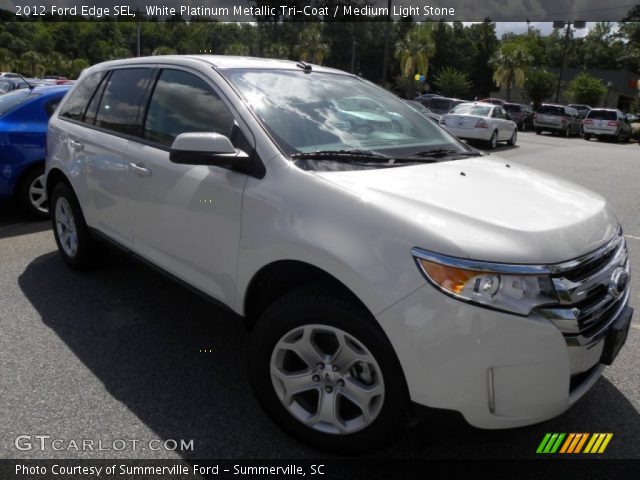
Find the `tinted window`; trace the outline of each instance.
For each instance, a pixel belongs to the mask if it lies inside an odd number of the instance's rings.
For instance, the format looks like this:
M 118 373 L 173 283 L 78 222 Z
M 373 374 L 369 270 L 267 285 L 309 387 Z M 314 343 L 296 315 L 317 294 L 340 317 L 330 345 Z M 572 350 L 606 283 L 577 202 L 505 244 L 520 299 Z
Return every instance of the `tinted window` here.
M 44 107 L 48 117 L 51 117 L 61 100 L 61 98 L 56 98 L 58 99 L 50 100 L 49 102 L 45 103 Z
M 492 107 L 484 105 L 461 104 L 449 112 L 451 114 L 462 114 L 482 116 L 488 117 Z
M 98 107 L 107 83 L 107 79 L 103 79 L 92 98 L 90 103 L 86 111 L 84 118 L 84 122 L 91 124 L 95 124 L 96 116 L 98 111 Z
M 30 90 L 19 90 L 7 93 L 0 96 L 0 116 L 12 110 L 19 105 L 29 100 L 38 96 L 38 93 L 34 93 Z
M 140 103 L 152 71 L 151 69 L 136 68 L 132 69 L 122 69 L 114 70 L 109 78 L 100 102 L 95 124 L 100 127 L 129 135 L 139 135 L 140 129 L 136 122 Z
M 565 115 L 564 107 L 560 106 L 546 105 L 542 105 L 537 111 L 537 113 L 545 114 L 550 115 L 561 115 L 559 116 Z
M 221 99 L 203 80 L 189 73 L 176 70 L 163 70 L 158 80 L 151 98 L 145 124 L 144 137 L 150 140 L 169 146 L 177 135 L 187 132 L 214 132 L 229 136 L 233 122 L 233 116 Z
M 617 120 L 617 116 L 615 111 L 603 110 L 591 110 L 589 114 L 588 113 L 588 118 L 592 119 L 603 120 Z
M 503 105 L 503 107 L 506 111 L 511 112 L 519 112 L 521 111 L 521 107 L 518 105 L 514 105 L 507 104 Z
M 88 104 L 93 95 L 96 88 L 104 75 L 104 72 L 96 72 L 86 77 L 75 89 L 62 108 L 59 114 L 62 117 L 81 121 L 83 117 Z
M 444 110 L 449 110 L 453 102 L 451 100 L 447 99 L 436 98 L 432 98 L 429 104 L 429 107 L 433 109 Z

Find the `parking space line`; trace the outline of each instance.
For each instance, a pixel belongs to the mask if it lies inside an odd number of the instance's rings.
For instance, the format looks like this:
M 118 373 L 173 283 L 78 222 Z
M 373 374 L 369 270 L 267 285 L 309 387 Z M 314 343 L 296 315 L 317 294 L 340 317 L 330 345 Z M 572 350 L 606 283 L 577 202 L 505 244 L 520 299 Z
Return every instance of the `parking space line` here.
M 640 240 L 640 237 L 638 236 L 631 235 L 627 234 L 625 234 L 624 237 L 635 240 Z

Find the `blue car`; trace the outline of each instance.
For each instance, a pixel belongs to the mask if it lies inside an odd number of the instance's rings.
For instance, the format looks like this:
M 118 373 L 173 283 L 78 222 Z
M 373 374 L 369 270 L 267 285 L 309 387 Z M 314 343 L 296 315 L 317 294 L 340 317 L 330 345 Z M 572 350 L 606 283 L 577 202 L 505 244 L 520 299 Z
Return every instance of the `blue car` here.
M 23 206 L 26 211 L 40 218 L 48 217 L 47 200 L 43 182 L 47 125 L 49 118 L 70 87 L 69 85 L 16 90 L 0 96 L 0 199 L 13 199 Z

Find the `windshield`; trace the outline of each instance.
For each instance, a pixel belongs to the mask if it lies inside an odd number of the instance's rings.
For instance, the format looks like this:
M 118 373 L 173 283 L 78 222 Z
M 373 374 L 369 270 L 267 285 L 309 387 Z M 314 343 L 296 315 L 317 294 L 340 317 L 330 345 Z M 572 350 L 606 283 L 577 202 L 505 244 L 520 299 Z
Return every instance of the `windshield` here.
M 0 96 L 0 116 L 1 116 L 13 109 L 19 105 L 34 97 L 40 95 L 27 89 L 20 89 L 22 90 L 17 90 L 4 94 Z
M 318 72 L 306 73 L 302 71 L 232 69 L 224 72 L 256 114 L 282 151 L 289 155 L 323 151 L 347 151 L 364 150 L 389 157 L 403 158 L 431 148 L 449 149 L 458 152 L 469 152 L 469 149 L 433 122 L 425 121 L 424 116 L 400 99 L 384 90 L 358 78 L 346 75 Z
M 480 105 L 466 104 L 461 104 L 451 110 L 450 114 L 457 114 L 474 115 L 488 117 L 490 112 L 493 107 Z

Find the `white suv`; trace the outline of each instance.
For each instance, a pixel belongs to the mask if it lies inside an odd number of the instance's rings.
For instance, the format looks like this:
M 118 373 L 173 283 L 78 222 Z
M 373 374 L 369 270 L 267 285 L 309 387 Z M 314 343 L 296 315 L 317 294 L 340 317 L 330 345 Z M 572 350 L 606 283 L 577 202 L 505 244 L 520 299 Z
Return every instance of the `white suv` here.
M 55 237 L 62 257 L 74 269 L 91 266 L 104 239 L 236 311 L 252 331 L 249 364 L 251 382 L 264 409 L 284 430 L 312 445 L 345 453 L 376 447 L 389 439 L 420 406 L 457 411 L 476 428 L 508 428 L 539 422 L 561 414 L 590 388 L 624 343 L 631 319 L 627 250 L 618 220 L 601 197 L 569 182 L 474 151 L 393 95 L 353 75 L 308 64 L 263 59 L 205 56 L 166 56 L 107 62 L 87 69 L 49 122 L 46 182 Z M 376 109 L 343 107 L 354 97 L 370 99 Z

